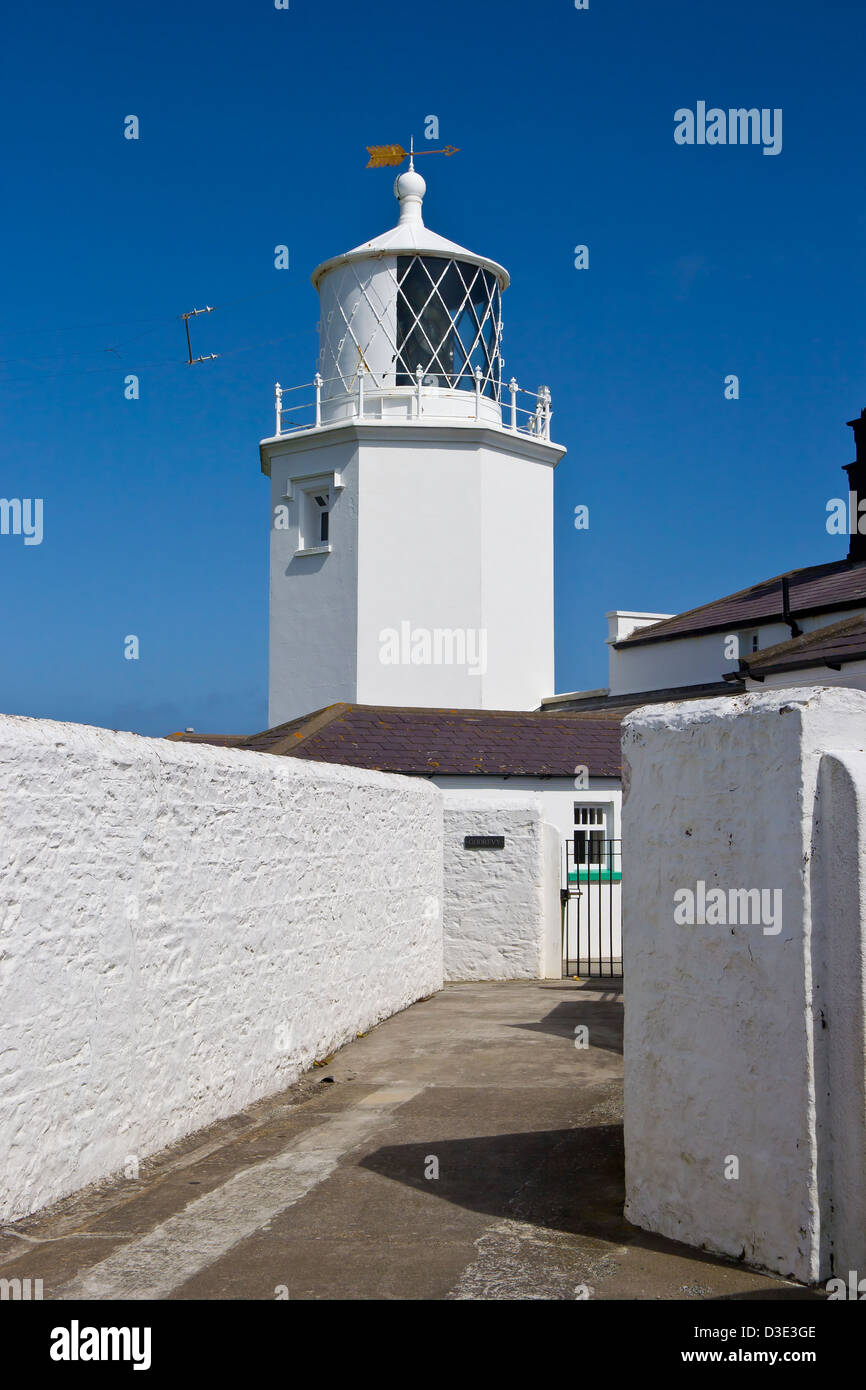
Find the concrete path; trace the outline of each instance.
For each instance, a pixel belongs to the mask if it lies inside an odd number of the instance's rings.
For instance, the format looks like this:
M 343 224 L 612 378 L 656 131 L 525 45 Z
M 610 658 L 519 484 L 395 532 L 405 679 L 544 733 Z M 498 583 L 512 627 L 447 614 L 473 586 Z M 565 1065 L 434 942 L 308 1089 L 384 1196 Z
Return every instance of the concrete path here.
M 810 1298 L 805 1290 L 642 1233 L 622 1219 L 621 1066 L 621 998 L 618 988 L 559 981 L 455 985 L 382 1024 L 290 1090 L 209 1128 L 143 1164 L 138 1180 L 102 1184 L 0 1232 L 0 1278 L 42 1278 L 45 1299 L 576 1299 Z M 574 1028 L 587 1024 L 591 1047 L 575 1049 Z

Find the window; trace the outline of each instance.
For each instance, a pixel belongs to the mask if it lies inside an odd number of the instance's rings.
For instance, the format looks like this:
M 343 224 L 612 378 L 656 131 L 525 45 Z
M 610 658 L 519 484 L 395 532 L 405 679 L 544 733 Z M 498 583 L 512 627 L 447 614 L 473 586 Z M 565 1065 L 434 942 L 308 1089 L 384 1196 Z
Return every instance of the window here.
M 608 808 L 601 805 L 590 805 L 574 803 L 574 849 L 575 861 L 578 867 L 603 866 L 607 864 L 610 841 L 607 814 Z
M 335 471 L 330 473 L 287 475 L 284 497 L 291 505 L 289 523 L 296 535 L 295 555 L 326 555 L 331 549 L 331 534 L 330 515 L 344 486 L 341 474 Z
M 475 368 L 482 369 L 482 393 L 498 400 L 500 393 L 501 361 L 498 348 L 501 334 L 499 285 L 493 274 L 468 262 L 425 256 L 398 256 L 397 284 L 397 350 L 395 356 L 396 385 L 415 385 L 415 369 L 421 365 L 424 385 L 475 390 Z
M 306 551 L 327 547 L 330 542 L 330 496 L 328 491 L 317 488 L 300 493 L 299 538 L 299 549 Z
M 614 803 L 594 804 L 574 802 L 574 838 L 567 842 L 565 856 L 568 867 L 568 882 L 587 885 L 620 883 L 622 875 L 621 841 L 611 838 L 614 827 Z

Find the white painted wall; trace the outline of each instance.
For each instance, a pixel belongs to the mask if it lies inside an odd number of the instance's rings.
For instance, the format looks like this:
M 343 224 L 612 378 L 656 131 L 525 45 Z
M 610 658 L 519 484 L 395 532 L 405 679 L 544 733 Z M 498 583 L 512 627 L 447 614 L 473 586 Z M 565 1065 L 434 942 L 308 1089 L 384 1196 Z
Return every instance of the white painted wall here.
M 559 451 L 543 459 L 488 446 L 479 451 L 481 498 L 481 588 L 483 623 L 488 633 L 488 670 L 482 694 L 484 709 L 537 709 L 546 694 L 555 694 L 553 512 L 554 465 L 559 461 Z
M 271 530 L 270 726 L 341 700 L 371 704 L 468 708 L 534 709 L 554 689 L 552 470 L 564 451 L 557 445 L 469 423 L 370 422 L 322 429 L 261 445 L 272 480 L 271 510 L 285 503 L 286 479 L 295 474 L 336 474 L 344 484 L 331 514 L 330 554 L 297 557 L 296 501 L 290 502 L 290 530 Z M 405 622 L 410 631 L 472 633 L 482 661 L 383 663 L 384 631 L 400 632 Z
M 76 725 L 2 716 L 0 720 L 0 903 L 2 1012 L 0 1018 L 0 1218 L 13 1219 L 123 1168 L 130 1154 L 140 1158 L 293 1082 L 306 1067 L 385 1017 L 440 988 L 442 981 L 442 817 L 440 793 L 424 781 L 265 755 L 168 742 Z
M 610 610 L 605 615 L 608 621 L 608 641 L 612 643 L 623 639 L 635 632 L 646 627 L 654 625 L 675 615 L 664 613 L 635 611 L 631 610 Z
M 541 800 L 526 794 L 519 797 L 461 791 L 444 792 L 444 897 L 443 924 L 446 979 L 452 980 L 538 978 L 559 978 L 561 973 L 558 833 L 545 822 Z M 465 835 L 504 835 L 504 849 L 465 849 Z
M 358 604 L 358 700 L 364 703 L 459 708 L 534 709 L 554 687 L 552 501 L 553 467 L 562 451 L 495 431 L 480 432 L 471 427 L 410 426 L 365 432 L 360 457 Z M 475 673 L 465 665 L 383 665 L 380 659 L 382 630 L 399 629 L 404 621 L 414 629 L 468 629 L 486 634 L 486 668 Z
M 270 452 L 270 496 L 269 728 L 341 700 L 351 702 L 357 699 L 357 556 L 358 476 L 356 454 L 349 440 L 323 446 L 329 435 L 312 437 L 301 452 L 292 440 L 275 443 Z M 290 477 L 321 473 L 337 474 L 344 485 L 337 493 L 330 515 L 330 554 L 298 555 L 302 484 L 291 485 L 292 500 L 286 500 Z M 274 523 L 280 507 L 288 507 L 289 529 L 277 528 Z
M 587 789 L 576 790 L 572 778 L 446 776 L 442 775 L 430 779 L 445 791 L 469 790 L 479 796 L 511 797 L 519 801 L 537 795 L 543 808 L 544 819 L 556 828 L 561 841 L 574 837 L 574 808 L 576 804 L 604 805 L 610 809 L 611 838 L 621 839 L 621 791 L 619 781 L 611 778 L 590 778 Z
M 673 639 L 616 650 L 609 639 L 609 686 L 611 695 L 638 693 L 684 685 L 700 684 L 721 680 L 725 674 L 738 670 L 738 660 L 725 658 L 725 640 L 728 634 L 721 632 Z M 735 627 L 730 630 L 741 637 L 740 655 L 748 659 L 750 649 L 745 640 L 746 634 L 759 633 L 759 651 L 790 639 L 791 633 L 786 623 L 777 622 L 768 624 Z M 866 611 L 853 609 L 842 613 L 829 613 L 796 619 L 802 631 L 809 632 L 817 628 Z
M 815 1028 L 816 1159 L 820 1233 L 820 1266 L 822 1277 L 831 1271 L 850 1286 L 849 1271 L 858 1271 L 857 1283 L 866 1267 L 866 999 L 866 951 L 863 944 L 866 925 L 866 754 L 859 750 L 825 753 L 820 764 L 815 808 L 814 847 L 811 870 L 813 933 L 816 939 L 813 1024 Z
M 575 805 L 604 806 L 606 813 L 608 838 L 622 841 L 620 782 L 607 778 L 590 778 L 589 788 L 577 790 L 571 778 L 515 777 L 511 778 L 442 776 L 432 779 L 447 793 L 461 789 L 472 792 L 476 797 L 509 798 L 519 804 L 529 796 L 537 796 L 556 842 L 558 882 L 563 882 L 564 842 L 575 837 Z M 557 947 L 575 967 L 588 969 L 590 961 L 596 965 L 603 957 L 606 967 L 611 960 L 618 969 L 622 956 L 621 931 L 621 887 L 616 881 L 599 889 L 594 885 L 582 883 L 583 894 L 580 904 L 574 897 L 569 901 L 566 914 L 564 942 L 561 938 Z M 614 858 L 614 870 L 622 870 L 622 844 Z
M 866 1269 L 864 1050 L 864 857 L 866 853 L 866 696 L 863 692 L 813 688 L 647 707 L 626 717 L 623 733 L 626 865 L 624 874 L 626 1215 L 641 1227 L 810 1282 L 829 1277 L 831 1252 L 848 1268 Z M 781 930 L 767 933 L 760 924 L 677 925 L 674 893 L 699 883 L 724 889 L 782 890 Z M 740 1164 L 738 1178 L 725 1178 L 732 1157 Z
M 405 621 L 413 630 L 454 629 L 483 629 L 481 538 L 482 492 L 478 456 L 470 441 L 450 449 L 436 448 L 425 427 L 416 427 L 412 441 L 360 448 L 361 499 L 359 517 L 358 699 L 360 703 L 481 709 L 488 675 L 471 675 L 466 667 L 381 663 L 381 633 L 388 628 L 399 632 Z

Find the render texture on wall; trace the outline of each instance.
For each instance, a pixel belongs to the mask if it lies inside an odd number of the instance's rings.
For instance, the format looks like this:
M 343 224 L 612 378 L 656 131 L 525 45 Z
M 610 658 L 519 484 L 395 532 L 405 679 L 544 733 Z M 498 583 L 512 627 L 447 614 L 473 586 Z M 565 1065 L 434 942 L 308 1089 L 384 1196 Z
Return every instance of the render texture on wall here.
M 544 808 L 539 797 L 463 791 L 444 793 L 444 932 L 445 976 L 450 980 L 557 978 L 562 974 L 559 905 L 559 833 L 544 820 Z M 505 843 L 502 849 L 465 848 L 466 836 L 503 835 Z
M 866 1118 L 864 1028 L 866 997 L 866 759 L 866 693 L 815 687 L 643 708 L 626 717 L 623 738 L 624 806 L 625 1094 L 626 1216 L 641 1227 L 811 1283 L 866 1266 Z
M 329 765 L 153 739 L 64 723 L 0 716 L 0 1154 L 0 1217 L 11 1220 L 107 1175 L 292 1082 L 315 1060 L 442 985 L 442 794 L 423 781 Z

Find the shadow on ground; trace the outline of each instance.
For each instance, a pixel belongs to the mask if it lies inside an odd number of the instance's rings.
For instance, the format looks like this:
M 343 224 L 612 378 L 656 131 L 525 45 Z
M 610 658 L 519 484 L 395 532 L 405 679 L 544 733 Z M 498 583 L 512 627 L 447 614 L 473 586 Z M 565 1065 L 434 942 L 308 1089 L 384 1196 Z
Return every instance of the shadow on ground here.
M 622 1056 L 622 1006 L 618 996 L 602 1000 L 589 998 L 581 999 L 578 992 L 572 992 L 569 1000 L 562 1002 L 537 1022 L 512 1024 L 508 1026 L 523 1031 L 544 1033 L 565 1038 L 573 1037 L 575 1025 L 584 1024 L 588 1029 L 590 1046 L 613 1052 Z
M 618 1124 L 602 1124 L 562 1130 L 516 1133 L 382 1147 L 365 1157 L 360 1165 L 384 1177 L 453 1204 L 500 1219 L 520 1222 L 612 1246 L 626 1246 L 694 1261 L 706 1268 L 745 1268 L 736 1262 L 644 1231 L 624 1219 L 624 1160 L 622 1127 Z M 787 1283 L 770 1289 L 748 1291 L 721 1297 L 746 1300 L 757 1298 L 779 1300 L 823 1298 L 820 1293 Z M 428 1180 L 423 1175 L 433 1155 L 438 1161 L 438 1178 Z
M 362 1160 L 362 1165 L 385 1177 L 457 1205 L 492 1216 L 526 1221 L 551 1229 L 622 1240 L 630 1229 L 621 1214 L 623 1199 L 623 1155 L 621 1127 L 612 1124 L 579 1129 L 515 1133 L 380 1148 Z M 438 1161 L 438 1178 L 430 1181 L 423 1176 L 427 1157 L 433 1155 Z M 575 1184 L 574 1173 L 581 1173 L 581 1181 Z

